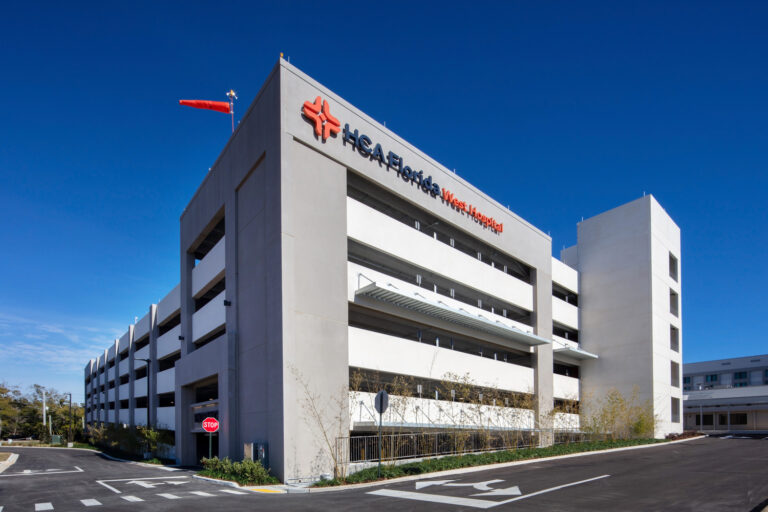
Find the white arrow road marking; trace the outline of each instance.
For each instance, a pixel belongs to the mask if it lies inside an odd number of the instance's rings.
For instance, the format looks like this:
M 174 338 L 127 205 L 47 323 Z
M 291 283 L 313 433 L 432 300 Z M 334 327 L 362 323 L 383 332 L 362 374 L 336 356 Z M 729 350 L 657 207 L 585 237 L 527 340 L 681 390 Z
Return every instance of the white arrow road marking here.
M 180 485 L 185 484 L 190 482 L 187 481 L 167 481 L 163 483 L 174 485 Z
M 493 489 L 489 492 L 473 494 L 472 496 L 488 496 L 486 497 L 495 496 L 509 496 L 514 495 L 518 496 L 522 494 L 518 486 L 513 486 L 503 489 Z
M 0 475 L 0 478 L 14 477 L 19 476 L 39 476 L 43 475 L 46 476 L 56 474 L 73 473 L 84 472 L 84 470 L 78 466 L 74 466 L 75 470 L 24 470 L 21 472 L 10 474 L 4 474 Z
M 121 496 L 121 498 L 127 501 L 132 502 L 143 502 L 144 500 L 135 496 L 129 495 L 127 496 Z
M 419 481 L 415 483 L 415 489 L 417 490 L 428 487 L 434 485 L 444 485 L 450 482 L 452 482 L 455 480 L 438 480 L 436 481 Z
M 215 495 L 202 491 L 191 491 L 190 490 L 191 494 L 193 494 L 204 497 L 212 497 Z
M 241 495 L 248 494 L 248 493 L 241 491 L 234 490 L 230 489 L 222 489 L 221 492 L 229 493 L 230 494 Z M 2 512 L 2 509 L 0 509 L 0 512 Z
M 149 480 L 165 480 L 165 483 L 169 483 L 169 480 L 174 479 L 187 479 L 187 476 L 181 476 L 177 477 L 160 477 L 138 478 L 115 479 L 105 480 L 96 480 L 97 483 L 120 495 L 122 492 L 113 486 L 106 483 L 107 482 L 135 482 Z
M 132 484 L 142 486 L 140 487 L 146 488 L 153 489 L 155 486 L 164 484 L 162 482 L 152 483 L 139 480 L 135 480 L 127 482 L 128 485 Z
M 86 499 L 84 500 L 80 500 L 83 505 L 87 507 L 96 506 L 98 506 L 102 505 L 98 500 L 92 499 Z
M 36 512 L 41 511 L 54 510 L 54 508 L 50 502 L 45 502 L 47 503 L 36 503 L 35 506 L 35 510 Z
M 495 501 L 473 498 L 467 498 L 396 490 L 394 489 L 381 489 L 366 493 L 368 494 L 393 497 L 414 500 L 459 505 L 482 509 L 489 509 L 501 505 L 570 487 L 610 477 L 610 475 L 601 475 L 601 476 L 570 483 L 534 492 L 530 494 L 519 496 L 501 501 Z
M 171 500 L 177 499 L 181 499 L 181 497 L 170 493 L 161 493 L 157 495 Z
M 482 491 L 489 491 L 494 490 L 488 484 L 503 482 L 503 480 L 495 479 L 487 481 L 475 483 L 449 483 L 444 485 L 449 486 L 461 487 L 470 486 L 476 489 Z

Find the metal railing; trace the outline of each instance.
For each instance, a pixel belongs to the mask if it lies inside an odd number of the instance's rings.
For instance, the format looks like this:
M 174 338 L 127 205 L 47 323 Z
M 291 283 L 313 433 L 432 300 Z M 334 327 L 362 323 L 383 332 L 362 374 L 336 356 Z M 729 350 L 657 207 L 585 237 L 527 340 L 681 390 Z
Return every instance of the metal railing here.
M 382 444 L 381 459 L 385 461 L 490 451 L 522 449 L 539 446 L 542 436 L 546 436 L 555 444 L 565 444 L 595 440 L 595 436 L 578 431 L 560 430 L 457 430 L 434 432 L 415 432 L 386 434 L 382 435 Z M 337 461 L 344 464 L 379 461 L 379 439 L 377 435 L 365 435 L 363 436 L 341 437 L 336 440 Z

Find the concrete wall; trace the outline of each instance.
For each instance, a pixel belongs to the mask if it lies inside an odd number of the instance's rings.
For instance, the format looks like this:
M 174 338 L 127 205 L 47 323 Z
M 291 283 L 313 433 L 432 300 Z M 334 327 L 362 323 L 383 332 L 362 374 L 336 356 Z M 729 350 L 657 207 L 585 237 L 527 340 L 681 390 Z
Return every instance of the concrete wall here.
M 653 197 L 649 195 L 578 223 L 578 249 L 569 248 L 561 255 L 565 261 L 578 264 L 580 297 L 580 338 L 583 349 L 599 355 L 599 359 L 585 361 L 582 366 L 582 389 L 587 401 L 595 403 L 612 387 L 628 398 L 636 389 L 640 403 L 651 401 L 654 406 L 654 412 L 661 420 L 656 431 L 657 436 L 682 429 L 682 423 L 670 424 L 670 404 L 672 396 L 681 397 L 680 388 L 671 388 L 670 365 L 672 359 L 680 361 L 680 353 L 672 354 L 669 348 L 669 308 L 668 251 L 673 250 L 680 259 L 679 229 Z
M 270 75 L 181 217 L 181 279 L 180 286 L 183 346 L 182 355 L 176 366 L 176 455 L 184 463 L 197 463 L 197 458 L 190 407 L 194 399 L 194 389 L 203 379 L 215 378 L 218 383 L 220 432 L 219 437 L 219 455 L 238 459 L 243 457 L 243 442 L 269 442 L 270 467 L 281 477 L 285 470 L 283 410 L 282 295 L 281 245 L 280 120 L 280 74 L 277 66 Z M 195 350 L 193 333 L 194 291 L 196 283 L 193 278 L 195 261 L 191 252 L 210 228 L 224 216 L 225 220 L 226 242 L 224 249 L 226 288 L 221 304 L 226 300 L 232 305 L 225 307 L 226 336 Z

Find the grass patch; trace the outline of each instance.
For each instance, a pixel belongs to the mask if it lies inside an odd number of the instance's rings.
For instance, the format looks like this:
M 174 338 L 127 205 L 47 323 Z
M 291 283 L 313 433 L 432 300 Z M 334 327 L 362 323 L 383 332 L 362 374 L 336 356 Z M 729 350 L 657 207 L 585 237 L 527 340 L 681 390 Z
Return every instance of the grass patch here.
M 319 487 L 368 482 L 429 473 L 475 466 L 542 458 L 585 452 L 664 442 L 666 440 L 646 439 L 607 441 L 566 444 L 540 448 L 532 448 L 463 455 L 459 456 L 448 456 L 399 465 L 383 464 L 381 468 L 381 478 L 377 477 L 377 467 L 368 468 L 352 474 L 343 479 L 336 479 L 321 481 L 313 485 Z
M 2 462 L 8 460 L 10 457 L 11 453 L 5 452 L 0 452 L 0 462 Z
M 245 486 L 252 485 L 277 484 L 279 480 L 270 474 L 258 461 L 244 460 L 241 462 L 233 462 L 227 457 L 221 459 L 215 457 L 210 459 L 206 458 L 202 459 L 204 469 L 198 473 L 198 475 L 223 480 L 233 481 Z
M 73 443 L 73 448 L 87 449 L 97 451 L 99 451 L 99 448 L 87 443 L 86 443 L 77 442 Z

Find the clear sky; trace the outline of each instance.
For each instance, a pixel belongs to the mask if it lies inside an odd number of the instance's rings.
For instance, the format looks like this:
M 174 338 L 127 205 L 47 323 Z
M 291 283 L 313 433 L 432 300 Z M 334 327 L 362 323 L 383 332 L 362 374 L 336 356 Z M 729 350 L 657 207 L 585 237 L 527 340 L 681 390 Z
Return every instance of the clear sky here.
M 229 87 L 237 91 L 236 119 L 249 105 L 282 51 L 297 66 L 550 235 L 555 252 L 576 242 L 576 222 L 651 192 L 682 229 L 683 333 L 685 362 L 768 352 L 763 322 L 768 285 L 766 199 L 768 195 L 768 5 L 764 2 L 460 2 L 385 2 L 264 2 L 226 3 L 187 2 L 9 3 L 0 18 L 0 234 L 0 381 L 26 386 L 37 382 L 83 398 L 82 367 L 179 282 L 179 215 L 230 136 L 228 115 L 178 106 L 178 98 L 224 100 Z

